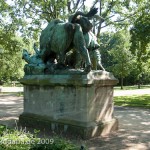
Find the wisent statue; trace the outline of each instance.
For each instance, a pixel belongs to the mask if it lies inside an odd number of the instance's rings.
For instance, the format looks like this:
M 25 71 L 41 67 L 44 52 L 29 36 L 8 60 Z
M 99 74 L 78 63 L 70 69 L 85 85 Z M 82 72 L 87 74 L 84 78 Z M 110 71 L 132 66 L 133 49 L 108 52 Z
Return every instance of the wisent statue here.
M 43 30 L 42 30 L 40 38 L 40 47 L 39 51 L 35 45 L 34 46 L 35 54 L 34 56 L 30 56 L 26 50 L 23 51 L 23 55 L 22 57 L 28 64 L 24 66 L 26 67 L 24 69 L 26 74 L 41 74 L 54 73 L 58 70 L 73 69 L 77 69 L 84 68 L 84 73 L 87 73 L 91 71 L 91 69 L 98 69 L 105 70 L 102 65 L 101 62 L 100 54 L 98 49 L 99 47 L 96 37 L 91 31 L 91 30 L 93 26 L 90 20 L 97 12 L 97 8 L 92 8 L 89 12 L 85 14 L 85 13 L 79 11 L 69 17 L 69 21 L 65 22 L 59 19 L 55 19 L 49 22 L 48 26 Z

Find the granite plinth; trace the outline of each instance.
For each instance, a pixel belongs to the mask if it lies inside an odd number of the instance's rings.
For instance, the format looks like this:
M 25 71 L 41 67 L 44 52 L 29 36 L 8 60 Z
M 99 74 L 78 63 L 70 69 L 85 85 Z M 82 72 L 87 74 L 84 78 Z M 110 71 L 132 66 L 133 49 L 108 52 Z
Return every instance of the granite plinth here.
M 58 132 L 62 132 L 72 134 L 76 136 L 79 136 L 85 139 L 101 135 L 107 134 L 118 129 L 118 120 L 114 117 L 113 113 L 114 109 L 113 102 L 113 86 L 117 84 L 118 80 L 110 73 L 105 71 L 92 71 L 87 74 L 81 74 L 77 72 L 69 74 L 65 74 L 43 75 L 25 75 L 23 79 L 21 79 L 21 83 L 24 84 L 24 112 L 20 115 L 19 119 L 20 123 L 26 126 L 31 126 L 34 128 L 46 128 L 53 131 Z

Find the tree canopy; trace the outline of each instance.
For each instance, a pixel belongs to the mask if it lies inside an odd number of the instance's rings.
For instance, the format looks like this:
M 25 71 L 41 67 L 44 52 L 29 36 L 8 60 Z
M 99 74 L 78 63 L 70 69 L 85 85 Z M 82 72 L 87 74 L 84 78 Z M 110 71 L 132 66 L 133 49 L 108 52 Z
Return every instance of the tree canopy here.
M 129 56 L 127 55 L 132 55 L 136 56 L 135 60 L 136 60 L 137 71 L 136 75 L 140 77 L 140 73 L 145 74 L 144 67 L 149 68 L 150 44 L 150 13 L 149 9 L 150 5 L 150 0 L 131 0 L 133 1 L 125 0 L 91 0 L 93 1 L 83 0 L 18 0 L 1 0 L 0 7 L 0 54 L 1 70 L 0 78 L 5 77 L 7 72 L 10 78 L 14 74 L 13 71 L 19 72 L 18 68 L 22 65 L 21 56 L 22 48 L 25 47 L 29 48 L 32 52 L 32 45 L 33 41 L 37 43 L 42 29 L 46 26 L 48 22 L 55 18 L 59 18 L 65 21 L 68 21 L 68 16 L 78 11 L 89 11 L 90 8 L 97 7 L 98 9 L 98 14 L 96 14 L 93 20 L 93 31 L 97 36 L 101 46 L 102 59 L 104 66 L 114 66 L 112 72 L 115 68 L 119 70 L 119 66 L 115 66 L 117 61 L 120 66 L 121 62 L 119 60 L 121 55 L 126 56 L 126 60 L 123 61 L 128 63 Z M 126 42 L 125 38 L 122 34 L 119 35 L 121 30 L 130 31 L 131 36 L 129 45 Z M 115 48 L 111 45 L 113 41 L 116 41 Z M 12 69 L 6 71 L 7 67 Z M 89 3 L 89 1 L 92 5 L 85 5 Z M 122 72 L 118 71 L 118 75 Z M 120 45 L 121 42 L 125 44 Z M 109 51 L 111 50 L 111 56 Z M 114 54 L 117 57 L 113 57 Z M 20 75 L 16 75 L 19 77 L 22 73 Z M 127 47 L 124 45 L 128 45 Z

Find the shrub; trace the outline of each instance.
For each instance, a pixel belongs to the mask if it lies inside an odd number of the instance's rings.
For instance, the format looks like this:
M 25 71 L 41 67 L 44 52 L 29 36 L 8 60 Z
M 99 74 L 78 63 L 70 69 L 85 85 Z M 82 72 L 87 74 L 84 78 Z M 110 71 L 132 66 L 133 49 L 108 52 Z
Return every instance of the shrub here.
M 15 130 L 6 128 L 6 126 L 2 125 L 0 125 L 0 150 L 79 150 L 80 148 L 72 143 L 71 141 L 58 137 L 55 137 L 51 139 L 45 138 L 38 138 L 35 133 L 35 135 L 28 132 L 26 132 L 26 129 L 22 130 Z M 36 129 L 35 131 L 37 131 Z

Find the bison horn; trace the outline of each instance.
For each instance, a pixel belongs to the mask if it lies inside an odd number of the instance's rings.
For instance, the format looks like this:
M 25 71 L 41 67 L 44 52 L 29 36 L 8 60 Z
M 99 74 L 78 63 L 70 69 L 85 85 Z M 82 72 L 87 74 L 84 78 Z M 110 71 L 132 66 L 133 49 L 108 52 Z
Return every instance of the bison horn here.
M 81 15 L 82 16 L 90 18 L 94 16 L 98 11 L 98 8 L 91 8 L 89 12 L 88 13 L 84 13 L 80 11 L 78 11 L 71 17 L 69 21 L 72 23 L 75 23 L 77 18 L 77 16 Z

